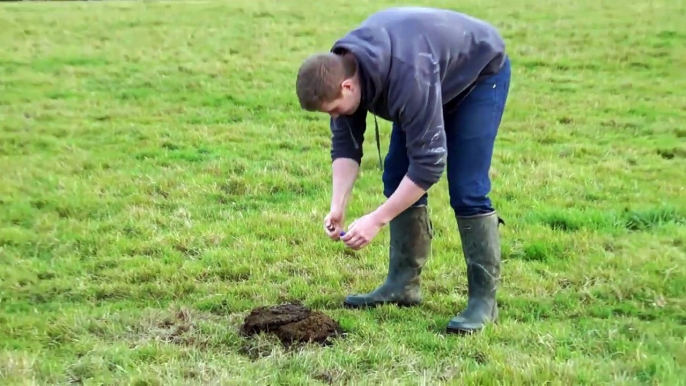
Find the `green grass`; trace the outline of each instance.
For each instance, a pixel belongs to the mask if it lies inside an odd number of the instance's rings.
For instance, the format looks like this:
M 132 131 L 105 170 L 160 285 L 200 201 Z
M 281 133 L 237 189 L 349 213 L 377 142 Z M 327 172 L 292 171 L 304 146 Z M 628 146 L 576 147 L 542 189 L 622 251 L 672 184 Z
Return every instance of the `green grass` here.
M 584 0 L 569 2 L 471 0 L 416 2 L 458 8 L 495 24 L 506 37 L 514 68 L 511 93 L 494 158 L 493 201 L 508 225 L 502 228 L 503 256 L 500 323 L 471 338 L 444 335 L 446 322 L 465 306 L 467 285 L 459 237 L 449 205 L 445 179 L 429 193 L 436 234 L 433 252 L 423 276 L 424 305 L 409 310 L 387 307 L 362 312 L 340 308 L 345 294 L 372 289 L 384 279 L 387 265 L 387 227 L 364 251 L 352 252 L 326 238 L 321 225 L 330 200 L 329 135 L 326 116 L 299 111 L 294 91 L 295 74 L 301 60 L 312 52 L 328 50 L 333 41 L 373 11 L 398 2 L 315 2 L 248 0 L 223 2 L 74 2 L 3 4 L 0 8 L 0 204 L 0 376 L 3 384 L 116 384 L 120 385 L 353 383 L 462 384 L 683 384 L 686 377 L 686 127 L 686 41 L 685 3 L 679 0 L 637 1 Z M 237 334 L 240 323 L 251 308 L 297 299 L 338 319 L 350 334 L 330 347 L 308 346 L 288 351 L 267 337 L 247 341 Z M 366 213 L 384 201 L 372 129 L 362 170 L 348 214 L 349 220 Z M 391 124 L 380 121 L 382 148 L 387 147 Z

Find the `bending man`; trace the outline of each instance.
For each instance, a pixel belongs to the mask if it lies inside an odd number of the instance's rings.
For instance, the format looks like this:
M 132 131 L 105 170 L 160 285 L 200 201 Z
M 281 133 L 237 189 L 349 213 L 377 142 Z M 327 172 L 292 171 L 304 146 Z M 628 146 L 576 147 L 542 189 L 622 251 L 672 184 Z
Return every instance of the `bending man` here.
M 297 93 L 302 109 L 329 113 L 332 133 L 333 189 L 330 213 L 325 217 L 325 230 L 332 239 L 341 239 L 348 247 L 358 250 L 369 244 L 383 226 L 390 224 L 390 262 L 386 281 L 371 293 L 347 296 L 345 305 L 351 307 L 373 306 L 384 303 L 415 305 L 421 302 L 419 277 L 429 255 L 433 232 L 427 211 L 428 191 L 446 172 L 451 206 L 454 212 L 466 260 L 469 298 L 467 308 L 449 321 L 448 332 L 474 332 L 497 318 L 496 290 L 500 275 L 499 219 L 488 196 L 491 188 L 489 173 L 494 145 L 509 90 L 510 65 L 503 40 L 494 27 L 485 22 L 455 11 L 417 7 L 389 8 L 374 14 L 337 41 L 329 52 L 311 56 L 302 63 L 297 78 Z M 390 146 L 384 163 L 383 182 L 386 201 L 375 210 L 357 220 L 343 237 L 345 211 L 360 165 L 368 112 L 393 123 Z

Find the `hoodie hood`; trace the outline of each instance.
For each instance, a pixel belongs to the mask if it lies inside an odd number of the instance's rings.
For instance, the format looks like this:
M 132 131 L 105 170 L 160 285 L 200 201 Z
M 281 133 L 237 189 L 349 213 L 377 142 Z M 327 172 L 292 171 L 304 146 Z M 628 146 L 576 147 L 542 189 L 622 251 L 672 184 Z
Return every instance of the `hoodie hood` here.
M 360 72 L 359 76 L 361 85 L 362 103 L 367 106 L 370 111 L 375 110 L 374 106 L 376 106 L 387 87 L 391 61 L 391 44 L 389 36 L 382 30 L 365 27 L 361 27 L 350 32 L 336 42 L 332 47 L 331 52 L 340 53 L 344 50 L 351 52 L 356 58 Z
M 332 161 L 343 156 L 360 162 L 363 155 L 363 142 L 365 138 L 367 113 L 373 113 L 377 134 L 377 148 L 381 162 L 377 116 L 393 122 L 404 133 L 409 161 L 407 176 L 425 191 L 440 179 L 446 165 L 447 143 L 444 120 L 444 106 L 454 107 L 476 82 L 499 72 L 506 62 L 505 43 L 496 29 L 488 23 L 461 13 L 445 9 L 418 7 L 395 7 L 380 11 L 370 16 L 357 27 L 335 42 L 331 51 L 337 53 L 348 51 L 356 57 L 360 69 L 361 105 L 353 114 L 331 119 L 332 143 Z

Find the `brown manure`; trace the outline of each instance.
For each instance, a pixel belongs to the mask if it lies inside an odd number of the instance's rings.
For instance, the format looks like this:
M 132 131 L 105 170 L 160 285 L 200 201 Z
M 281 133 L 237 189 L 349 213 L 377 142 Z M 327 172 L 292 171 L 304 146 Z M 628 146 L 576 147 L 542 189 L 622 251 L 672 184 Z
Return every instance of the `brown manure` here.
M 283 344 L 288 345 L 295 343 L 318 343 L 324 345 L 330 344 L 332 339 L 343 335 L 344 331 L 338 323 L 322 312 L 312 310 L 300 304 L 284 304 L 273 306 L 264 306 L 253 309 L 245 319 L 240 331 L 242 335 L 247 336 L 263 333 L 275 334 Z

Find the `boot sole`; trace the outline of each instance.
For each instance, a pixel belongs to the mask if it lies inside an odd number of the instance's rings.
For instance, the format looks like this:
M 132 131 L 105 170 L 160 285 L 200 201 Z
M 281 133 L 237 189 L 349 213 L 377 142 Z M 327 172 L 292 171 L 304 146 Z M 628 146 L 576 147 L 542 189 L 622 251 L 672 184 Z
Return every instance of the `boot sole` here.
M 467 328 L 452 328 L 449 326 L 446 327 L 446 333 L 451 334 L 466 335 L 470 335 L 482 331 L 489 323 L 495 325 L 499 322 L 497 318 L 494 318 L 485 324 L 481 327 L 471 329 Z
M 447 327 L 445 331 L 445 332 L 449 334 L 460 335 L 469 335 L 480 332 L 483 328 L 469 329 L 453 328 Z
M 421 305 L 421 302 L 395 302 L 395 301 L 367 303 L 351 303 L 344 301 L 343 304 L 345 308 L 355 309 L 370 308 L 375 308 L 379 306 L 386 305 L 394 305 L 399 307 L 406 308 L 413 307 Z

